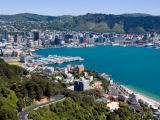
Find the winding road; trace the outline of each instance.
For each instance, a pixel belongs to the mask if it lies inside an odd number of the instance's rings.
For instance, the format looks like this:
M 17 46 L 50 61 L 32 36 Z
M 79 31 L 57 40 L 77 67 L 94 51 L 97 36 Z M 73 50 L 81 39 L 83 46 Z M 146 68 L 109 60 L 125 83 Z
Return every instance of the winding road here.
M 28 120 L 27 116 L 28 116 L 29 111 L 32 109 L 36 110 L 40 107 L 47 106 L 53 103 L 55 103 L 63 100 L 66 98 L 62 95 L 57 95 L 52 97 L 54 100 L 41 104 L 33 106 L 30 107 L 26 109 L 18 114 L 18 119 L 21 120 Z

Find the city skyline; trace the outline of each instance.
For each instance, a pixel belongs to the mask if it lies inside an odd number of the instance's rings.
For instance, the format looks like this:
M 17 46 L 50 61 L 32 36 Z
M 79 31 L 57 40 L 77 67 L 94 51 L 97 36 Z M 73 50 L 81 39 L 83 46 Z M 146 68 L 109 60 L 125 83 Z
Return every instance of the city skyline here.
M 54 16 L 65 15 L 83 15 L 89 13 L 94 13 L 111 14 L 115 14 L 117 15 L 127 13 L 144 13 L 154 15 L 160 15 L 158 8 L 159 8 L 160 1 L 156 0 L 103 0 L 97 1 L 99 0 L 94 0 L 94 2 L 90 0 L 87 1 L 83 0 L 71 0 L 67 1 L 63 0 L 56 1 L 48 0 L 44 2 L 45 1 L 40 1 L 36 0 L 32 1 L 30 0 L 26 1 L 16 0 L 13 1 L 9 0 L 4 0 L 6 1 L 1 1 L 0 8 L 0 14 L 6 15 L 10 15 L 22 13 L 33 13 L 37 14 Z

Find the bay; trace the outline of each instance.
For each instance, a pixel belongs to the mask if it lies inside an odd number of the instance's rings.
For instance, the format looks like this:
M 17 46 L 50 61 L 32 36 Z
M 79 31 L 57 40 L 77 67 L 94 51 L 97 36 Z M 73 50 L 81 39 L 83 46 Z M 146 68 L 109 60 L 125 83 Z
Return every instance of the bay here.
M 56 48 L 42 49 L 35 52 L 46 57 L 49 55 L 55 55 L 74 56 L 79 56 L 84 58 L 84 61 L 80 62 L 79 61 L 73 62 L 71 62 L 71 64 L 79 65 L 80 64 L 84 64 L 86 70 L 87 69 L 92 69 L 97 71 L 101 73 L 104 73 L 111 74 L 114 81 L 115 82 L 119 84 L 122 84 L 131 89 L 141 94 L 160 102 L 160 52 L 159 50 L 155 50 L 151 48 L 141 47 L 143 48 L 135 48 L 131 46 L 129 47 L 122 47 L 102 46 L 94 46 L 96 47 L 84 48 Z M 63 63 L 65 64 L 57 65 L 53 65 L 53 67 L 63 67 L 70 63 Z

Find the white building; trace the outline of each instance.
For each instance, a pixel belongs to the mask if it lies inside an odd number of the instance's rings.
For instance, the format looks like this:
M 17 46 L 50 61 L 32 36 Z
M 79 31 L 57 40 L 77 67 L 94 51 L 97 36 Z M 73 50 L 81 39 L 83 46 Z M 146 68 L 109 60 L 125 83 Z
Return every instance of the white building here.
M 34 47 L 34 42 L 29 42 L 29 47 Z
M 107 106 L 108 108 L 109 106 L 109 108 L 113 113 L 113 111 L 118 109 L 119 107 L 119 103 L 117 102 L 110 102 L 112 103 L 108 103 Z
M 88 76 L 86 77 L 91 83 L 93 80 L 93 76 Z
M 62 74 L 68 74 L 68 69 L 66 67 L 62 69 Z
M 44 70 L 48 73 L 53 74 L 54 70 L 54 67 L 48 67 Z
M 55 80 L 59 80 L 63 79 L 59 76 L 54 77 L 57 79 Z

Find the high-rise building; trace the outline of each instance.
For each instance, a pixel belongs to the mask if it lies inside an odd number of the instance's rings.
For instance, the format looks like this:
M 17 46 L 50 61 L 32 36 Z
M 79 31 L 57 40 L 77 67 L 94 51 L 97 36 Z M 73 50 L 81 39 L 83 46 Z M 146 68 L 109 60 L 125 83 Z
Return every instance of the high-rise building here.
M 88 32 L 85 33 L 85 38 L 88 39 L 90 38 L 90 33 Z
M 35 31 L 37 32 L 34 32 L 34 41 L 39 40 L 37 39 L 41 39 L 42 35 L 43 34 L 39 31 Z
M 17 39 L 18 35 L 15 35 L 14 39 L 14 43 L 17 43 Z
M 7 40 L 8 42 L 8 31 L 9 30 L 5 29 L 3 31 L 3 39 Z
M 74 81 L 74 91 L 81 91 L 88 90 L 90 87 L 90 81 L 89 80 L 85 80 L 82 76 L 80 79 L 81 80 L 78 80 Z
M 56 36 L 54 43 L 54 44 L 58 45 L 61 44 L 62 39 L 61 39 L 57 37 Z

